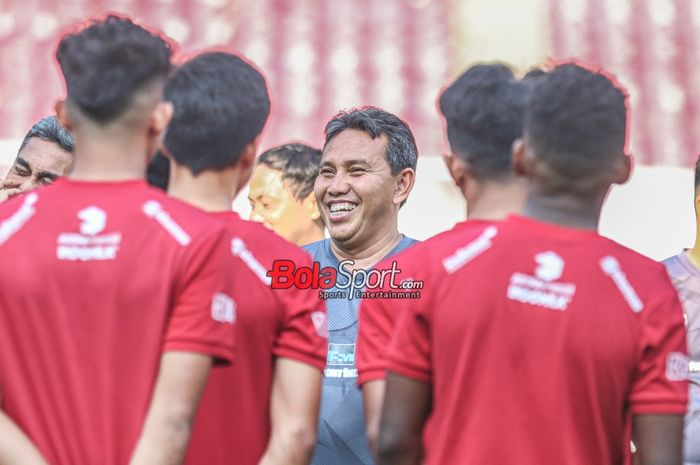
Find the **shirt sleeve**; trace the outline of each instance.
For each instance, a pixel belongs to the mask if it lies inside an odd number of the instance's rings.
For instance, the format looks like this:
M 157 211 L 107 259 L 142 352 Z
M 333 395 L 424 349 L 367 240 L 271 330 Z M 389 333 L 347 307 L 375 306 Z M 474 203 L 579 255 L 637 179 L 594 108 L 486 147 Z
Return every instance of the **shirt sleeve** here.
M 632 414 L 649 413 L 684 414 L 686 410 L 688 391 L 687 381 L 688 365 L 686 334 L 684 326 L 682 309 L 676 293 L 666 276 L 666 289 L 656 294 L 662 296 L 656 304 L 642 311 L 642 328 L 640 342 L 640 349 L 641 356 L 636 378 L 633 384 L 630 400 Z
M 163 351 L 181 351 L 194 352 L 212 356 L 218 362 L 229 362 L 233 360 L 234 340 L 233 326 L 236 315 L 236 305 L 229 292 L 232 288 L 230 268 L 234 265 L 229 249 L 228 237 L 223 228 L 216 228 L 200 240 L 195 240 L 189 245 L 182 264 L 173 298 L 173 306 L 167 326 Z
M 288 289 L 273 290 L 276 294 L 283 310 L 274 349 L 274 356 L 293 359 L 323 370 L 326 364 L 327 342 L 328 332 L 326 307 L 325 302 L 321 300 L 317 289 L 300 289 L 293 286 Z M 311 266 L 311 259 L 304 253 L 303 258 L 299 257 L 296 261 L 298 266 Z
M 397 321 L 397 316 L 406 308 L 408 299 L 367 298 L 362 300 L 359 310 L 359 329 L 357 345 L 357 357 L 356 364 L 358 371 L 358 382 L 360 386 L 368 382 L 385 379 L 386 373 L 388 349 L 392 340 Z M 398 285 L 411 272 L 406 265 L 407 261 L 397 259 L 396 262 L 399 273 L 394 281 L 394 285 Z M 385 279 L 382 286 L 374 290 L 381 292 L 390 292 L 394 290 L 390 279 Z M 379 270 L 390 269 L 392 261 L 387 261 L 379 264 L 375 269 Z

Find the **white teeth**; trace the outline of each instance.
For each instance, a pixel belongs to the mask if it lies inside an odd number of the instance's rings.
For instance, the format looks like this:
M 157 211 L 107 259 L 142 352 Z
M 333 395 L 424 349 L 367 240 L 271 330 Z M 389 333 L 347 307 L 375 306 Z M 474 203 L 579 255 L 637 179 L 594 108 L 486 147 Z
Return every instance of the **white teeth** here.
M 357 205 L 347 202 L 341 202 L 343 203 L 338 203 L 330 204 L 329 207 L 331 213 L 342 212 L 346 212 L 351 211 L 355 209 Z

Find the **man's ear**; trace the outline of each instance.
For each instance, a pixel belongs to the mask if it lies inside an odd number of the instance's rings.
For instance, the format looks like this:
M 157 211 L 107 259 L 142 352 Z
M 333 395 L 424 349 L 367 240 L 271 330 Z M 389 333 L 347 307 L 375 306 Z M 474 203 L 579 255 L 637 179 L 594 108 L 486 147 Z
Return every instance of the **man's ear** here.
M 157 136 L 161 135 L 167 127 L 174 113 L 174 107 L 172 103 L 167 101 L 163 101 L 158 103 L 152 112 L 149 121 L 149 131 L 152 135 Z
M 320 218 L 320 213 L 315 196 L 313 190 L 301 201 L 301 202 L 304 209 L 312 220 L 315 221 Z
M 514 141 L 512 145 L 512 154 L 511 162 L 514 173 L 519 176 L 528 177 L 532 171 L 531 162 L 525 142 L 523 139 L 519 138 Z
M 396 180 L 394 195 L 394 203 L 397 205 L 401 205 L 408 197 L 415 183 L 415 171 L 411 168 L 405 168 L 395 176 Z
M 60 125 L 69 131 L 72 131 L 72 126 L 68 112 L 67 107 L 66 109 L 67 104 L 65 99 L 61 99 L 56 102 L 54 107 L 56 114 L 57 119 Z
M 249 171 L 252 172 L 258 152 L 261 140 L 261 134 L 259 134 L 244 147 L 238 162 L 239 166 L 245 171 Z
M 617 167 L 614 177 L 613 182 L 616 184 L 623 184 L 627 182 L 631 176 L 633 170 L 634 164 L 634 160 L 632 156 L 628 154 L 622 153 L 620 158 L 620 162 Z
M 444 153 L 442 157 L 445 165 L 450 175 L 454 182 L 460 189 L 464 189 L 465 180 L 467 176 L 467 171 L 470 169 L 467 162 L 453 153 Z

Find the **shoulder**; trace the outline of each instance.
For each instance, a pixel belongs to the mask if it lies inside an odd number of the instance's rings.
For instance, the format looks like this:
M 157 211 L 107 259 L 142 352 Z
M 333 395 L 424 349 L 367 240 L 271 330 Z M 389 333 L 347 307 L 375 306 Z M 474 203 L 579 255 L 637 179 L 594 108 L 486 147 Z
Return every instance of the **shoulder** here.
M 303 246 L 302 248 L 314 258 L 317 259 L 326 255 L 328 250 L 329 244 L 330 239 L 322 239 L 322 240 L 311 243 Z

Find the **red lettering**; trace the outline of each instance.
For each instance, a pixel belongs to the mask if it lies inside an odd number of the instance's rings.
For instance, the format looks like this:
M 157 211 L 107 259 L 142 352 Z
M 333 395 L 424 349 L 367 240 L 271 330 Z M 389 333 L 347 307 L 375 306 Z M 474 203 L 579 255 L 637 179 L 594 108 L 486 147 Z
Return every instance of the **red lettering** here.
M 291 260 L 274 260 L 272 270 L 268 271 L 266 275 L 271 278 L 271 289 L 288 289 L 294 284 L 295 266 L 294 262 Z

